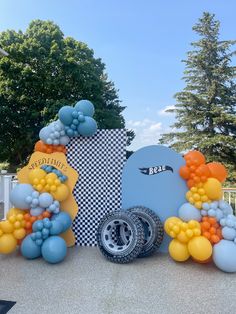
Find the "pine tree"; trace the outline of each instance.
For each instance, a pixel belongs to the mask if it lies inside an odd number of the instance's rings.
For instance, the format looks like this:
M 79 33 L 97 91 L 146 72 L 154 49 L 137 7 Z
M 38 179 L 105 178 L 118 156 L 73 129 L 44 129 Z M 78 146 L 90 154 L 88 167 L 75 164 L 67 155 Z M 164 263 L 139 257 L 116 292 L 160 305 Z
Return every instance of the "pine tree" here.
M 203 15 L 193 29 L 200 37 L 199 41 L 191 43 L 193 50 L 187 53 L 187 60 L 184 60 L 186 67 L 184 73 L 184 79 L 186 83 L 186 87 L 180 92 L 175 95 L 177 102 L 174 109 L 169 111 L 176 113 L 176 122 L 172 125 L 173 131 L 168 134 L 163 134 L 160 142 L 168 144 L 175 149 L 182 152 L 191 149 L 197 149 L 204 153 L 208 161 L 219 161 L 228 166 L 232 178 L 232 171 L 236 171 L 236 84 L 235 79 L 236 69 L 232 64 L 232 58 L 235 52 L 232 52 L 232 48 L 236 41 L 229 40 L 223 41 L 219 39 L 219 34 L 220 22 L 215 19 L 215 15 L 204 11 Z

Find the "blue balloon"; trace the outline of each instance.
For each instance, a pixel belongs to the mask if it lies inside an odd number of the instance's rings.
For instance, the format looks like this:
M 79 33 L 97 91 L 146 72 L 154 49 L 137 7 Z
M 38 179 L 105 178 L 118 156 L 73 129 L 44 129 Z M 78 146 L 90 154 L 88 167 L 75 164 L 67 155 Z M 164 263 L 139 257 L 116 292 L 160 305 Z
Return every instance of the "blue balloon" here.
M 50 125 L 48 126 L 47 126 L 41 129 L 39 133 L 39 138 L 45 143 L 47 143 L 48 138 L 50 138 L 50 135 L 52 132 Z
M 191 220 L 201 221 L 202 216 L 201 218 L 200 210 L 199 210 L 191 204 L 189 203 L 185 203 L 179 208 L 178 213 L 179 218 L 186 222 L 190 221 Z
M 219 208 L 223 211 L 225 215 L 233 214 L 233 210 L 230 204 L 223 200 L 220 200 L 219 203 Z
M 229 240 L 233 241 L 236 237 L 236 231 L 235 229 L 231 227 L 226 226 L 224 227 L 223 227 L 222 231 L 222 235 L 225 240 Z
M 216 266 L 220 269 L 225 272 L 236 272 L 236 244 L 232 241 L 226 240 L 222 240 L 215 245 L 214 244 L 213 251 L 213 260 Z
M 85 115 L 91 117 L 94 115 L 94 110 L 95 112 L 94 105 L 88 100 L 80 100 L 80 101 L 76 103 L 75 108 L 78 112 L 82 112 Z
M 59 111 L 58 115 L 60 120 L 64 125 L 69 125 L 67 126 L 71 125 L 71 124 L 73 120 L 73 118 L 72 114 L 74 110 L 74 108 L 70 106 L 63 106 Z
M 61 237 L 57 236 L 51 236 L 45 240 L 42 245 L 41 249 L 43 258 L 48 262 L 53 264 L 61 262 L 65 257 L 67 252 L 67 248 L 66 243 Z
M 49 218 L 44 218 L 43 220 L 43 224 L 45 228 L 49 229 L 52 225 L 52 223 Z
M 77 128 L 78 132 L 83 136 L 91 136 L 96 133 L 97 129 L 97 125 L 96 121 L 92 118 L 88 116 L 85 116 L 85 121 L 79 124 Z
M 39 206 L 45 208 L 49 207 L 53 202 L 53 198 L 52 195 L 46 192 L 41 194 L 40 193 L 39 200 Z
M 34 207 L 36 208 L 31 208 L 30 213 L 32 216 L 38 216 L 42 214 L 44 210 L 43 208 L 39 207 Z
M 42 220 L 38 220 L 34 222 L 32 228 L 32 229 L 34 232 L 39 231 L 41 231 L 44 227 L 43 221 Z
M 62 232 L 64 232 L 71 227 L 72 223 L 72 220 L 69 214 L 66 212 L 61 211 L 60 213 L 52 216 L 52 220 L 60 221 L 62 223 L 63 227 Z
M 59 144 L 61 145 L 65 145 L 64 146 L 68 144 L 70 140 L 68 136 L 61 136 L 59 140 Z
M 28 205 L 30 204 L 26 202 L 26 198 L 30 196 L 31 196 L 34 191 L 33 187 L 29 184 L 17 184 L 10 194 L 10 200 L 13 205 L 17 208 L 22 209 L 27 209 L 31 206 Z
M 63 225 L 61 221 L 59 220 L 55 220 L 51 221 L 52 223 L 52 225 L 49 230 L 51 235 L 58 235 L 63 232 Z
M 226 202 L 223 200 L 219 200 L 221 201 L 216 201 L 209 203 L 203 203 L 201 213 L 203 216 L 207 216 L 206 215 L 214 217 L 219 221 L 228 215 L 233 213 L 232 207 Z
M 37 245 L 33 239 L 32 240 L 30 233 L 29 235 L 25 237 L 21 244 L 20 251 L 21 249 L 21 253 L 25 258 L 29 259 L 33 259 L 37 258 L 41 256 L 41 251 L 40 246 Z

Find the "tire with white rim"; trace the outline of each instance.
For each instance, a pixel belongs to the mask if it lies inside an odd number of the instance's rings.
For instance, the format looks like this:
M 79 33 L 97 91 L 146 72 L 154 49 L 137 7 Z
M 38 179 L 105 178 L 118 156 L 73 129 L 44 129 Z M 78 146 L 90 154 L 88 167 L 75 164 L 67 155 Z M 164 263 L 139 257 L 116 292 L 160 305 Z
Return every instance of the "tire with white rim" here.
M 143 225 L 139 218 L 131 212 L 121 211 L 115 211 L 105 215 L 100 222 L 98 228 L 97 234 L 97 238 L 98 246 L 100 250 L 105 257 L 112 262 L 119 263 L 126 263 L 130 262 L 138 256 L 141 252 L 143 248 L 145 238 Z M 129 234 L 129 239 L 125 242 L 121 240 L 120 233 L 121 228 L 128 236 Z
M 145 236 L 145 241 L 142 250 L 138 256 L 139 257 L 144 257 L 149 256 L 157 250 L 160 246 L 163 240 L 164 232 L 163 224 L 162 223 L 159 217 L 151 209 L 141 206 L 137 206 L 127 209 L 128 210 L 126 211 L 134 214 L 139 218 L 143 225 Z M 129 239 L 129 235 L 126 231 L 125 228 L 121 227 L 120 232 L 120 236 L 122 243 L 126 243 Z

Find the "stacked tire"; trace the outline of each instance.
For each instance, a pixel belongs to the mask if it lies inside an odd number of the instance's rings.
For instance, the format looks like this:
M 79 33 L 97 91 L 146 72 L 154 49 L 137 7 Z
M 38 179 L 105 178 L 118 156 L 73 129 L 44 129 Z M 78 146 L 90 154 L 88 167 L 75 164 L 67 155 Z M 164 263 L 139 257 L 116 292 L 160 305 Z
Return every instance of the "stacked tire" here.
M 99 224 L 97 232 L 97 240 L 99 249 L 106 258 L 112 262 L 119 263 L 128 263 L 139 257 L 144 257 L 149 256 L 158 250 L 162 242 L 164 233 L 163 225 L 159 217 L 151 210 L 145 207 L 137 206 L 124 211 L 116 211 L 106 214 L 102 219 Z

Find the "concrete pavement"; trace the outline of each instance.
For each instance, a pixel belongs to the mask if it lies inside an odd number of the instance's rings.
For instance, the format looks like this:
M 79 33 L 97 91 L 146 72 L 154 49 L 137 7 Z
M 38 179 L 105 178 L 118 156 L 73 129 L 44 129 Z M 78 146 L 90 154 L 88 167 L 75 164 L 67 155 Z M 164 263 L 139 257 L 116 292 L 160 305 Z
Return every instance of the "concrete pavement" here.
M 57 265 L 51 265 L 40 259 L 33 261 L 27 261 L 17 253 L 7 256 L 0 256 L 0 299 L 16 301 L 16 305 L 10 310 L 9 314 L 74 314 L 111 314 L 116 313 L 121 314 L 125 313 L 134 314 L 155 314 L 159 313 L 166 314 L 190 313 L 227 314 L 236 312 L 236 274 L 226 274 L 218 270 L 212 265 L 202 265 L 191 262 L 180 264 L 175 263 L 166 255 L 157 254 L 150 258 L 138 259 L 134 263 L 123 265 L 113 264 L 104 259 L 97 248 L 81 247 L 70 248 L 64 262 Z

